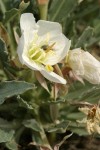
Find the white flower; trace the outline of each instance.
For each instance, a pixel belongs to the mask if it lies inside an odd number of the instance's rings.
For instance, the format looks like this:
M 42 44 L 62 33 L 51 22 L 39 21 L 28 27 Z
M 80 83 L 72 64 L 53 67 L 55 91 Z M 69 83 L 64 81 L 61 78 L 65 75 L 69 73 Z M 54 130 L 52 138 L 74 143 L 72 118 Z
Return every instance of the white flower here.
M 79 47 L 78 49 L 70 50 L 66 58 L 66 61 L 69 67 L 72 69 L 73 73 L 84 79 L 85 79 L 91 83 L 94 84 L 100 84 L 100 62 L 93 57 L 90 53 L 80 49 Z
M 79 108 L 79 110 L 83 112 L 86 116 L 83 120 L 79 121 L 76 121 L 79 123 L 86 124 L 86 128 L 89 134 L 95 133 L 99 133 L 100 135 L 100 108 L 96 105 L 94 105 L 94 106 L 90 108 L 88 107 Z
M 59 62 L 65 57 L 70 46 L 70 42 L 62 33 L 62 29 L 60 24 L 55 22 L 46 21 L 40 20 L 36 23 L 33 14 L 29 13 L 25 13 L 21 15 L 20 24 L 22 35 L 20 39 L 17 52 L 18 52 L 19 59 L 22 64 L 24 64 L 30 68 L 30 69 L 40 71 L 42 75 L 50 81 L 59 83 L 66 84 L 66 80 L 61 77 L 55 73 L 53 71 L 53 65 L 57 64 Z

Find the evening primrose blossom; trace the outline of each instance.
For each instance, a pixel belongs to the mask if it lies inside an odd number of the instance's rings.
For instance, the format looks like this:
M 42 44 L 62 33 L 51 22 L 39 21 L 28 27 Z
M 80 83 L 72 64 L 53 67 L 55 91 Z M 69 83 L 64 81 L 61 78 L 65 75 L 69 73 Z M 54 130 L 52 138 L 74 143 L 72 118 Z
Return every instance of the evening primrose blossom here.
M 17 50 L 20 62 L 28 67 L 33 70 L 40 71 L 41 74 L 50 81 L 59 83 L 66 84 L 66 80 L 58 75 L 54 72 L 53 65 L 54 65 L 61 61 L 66 55 L 70 46 L 70 42 L 62 33 L 62 29 L 60 24 L 55 22 L 46 21 L 40 20 L 36 23 L 33 14 L 29 13 L 25 13 L 21 15 L 20 24 L 22 35 L 19 42 Z
M 73 50 L 69 50 L 68 55 L 66 57 L 66 62 L 69 68 L 70 67 L 72 70 L 73 74 L 74 74 L 80 77 L 80 78 L 84 79 L 93 84 L 100 84 L 100 62 L 93 57 L 89 52 L 82 50 L 79 48 Z

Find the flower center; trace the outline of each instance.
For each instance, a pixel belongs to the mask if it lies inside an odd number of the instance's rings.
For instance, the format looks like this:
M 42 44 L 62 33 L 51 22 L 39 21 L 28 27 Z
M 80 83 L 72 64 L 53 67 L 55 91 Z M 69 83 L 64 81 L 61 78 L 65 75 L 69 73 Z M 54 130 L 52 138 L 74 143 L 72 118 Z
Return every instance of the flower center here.
M 46 60 L 50 57 L 48 56 L 55 55 L 54 48 L 53 48 L 55 44 L 56 43 L 54 43 L 50 45 L 48 43 L 46 40 L 39 42 L 39 41 L 38 37 L 37 40 L 34 40 L 31 45 L 29 50 L 28 51 L 28 56 L 30 60 L 31 58 L 31 60 L 36 62 L 37 63 L 41 64 L 45 66 L 46 70 L 51 71 L 53 71 L 53 67 L 51 65 L 47 64 L 46 65 Z

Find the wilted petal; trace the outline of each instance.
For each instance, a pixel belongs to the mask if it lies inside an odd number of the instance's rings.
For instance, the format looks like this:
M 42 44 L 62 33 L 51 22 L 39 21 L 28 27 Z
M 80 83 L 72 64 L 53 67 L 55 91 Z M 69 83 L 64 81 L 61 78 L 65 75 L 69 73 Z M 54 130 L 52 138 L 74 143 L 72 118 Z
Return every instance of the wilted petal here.
M 83 78 L 90 82 L 90 83 L 95 84 L 100 84 L 100 62 L 93 57 L 90 53 L 86 52 L 85 53 L 84 52 L 82 56 L 85 70 L 84 76 L 83 74 Z
M 82 56 L 83 59 L 82 59 L 84 63 L 84 65 L 88 66 L 89 65 L 95 66 L 96 68 L 100 68 L 100 62 L 93 56 L 88 52 L 84 51 L 82 51 L 82 54 L 83 58 Z M 84 58 L 85 58 L 86 59 L 84 59 Z
M 69 51 L 67 58 L 67 62 L 69 66 L 74 72 L 74 73 L 78 75 L 84 79 L 85 79 L 91 83 L 94 84 L 100 84 L 100 62 L 93 57 L 90 53 L 84 51 L 79 48 L 77 49 L 75 49 L 71 51 Z
M 37 79 L 43 88 L 46 89 L 50 94 L 50 91 L 49 90 L 45 79 L 39 71 L 35 71 L 35 74 Z
M 84 73 L 84 68 L 81 57 L 81 50 L 79 49 L 73 49 L 75 50 L 70 50 L 68 54 L 68 64 L 71 69 L 78 75 L 83 75 Z
M 85 73 L 82 77 L 88 81 L 93 84 L 100 84 L 100 70 L 97 69 L 95 72 L 95 68 L 93 71 L 93 69 L 91 70 L 87 69 L 89 70 L 85 70 Z
M 88 107 L 83 107 L 78 109 L 80 110 L 80 111 L 87 115 L 88 115 L 89 109 Z

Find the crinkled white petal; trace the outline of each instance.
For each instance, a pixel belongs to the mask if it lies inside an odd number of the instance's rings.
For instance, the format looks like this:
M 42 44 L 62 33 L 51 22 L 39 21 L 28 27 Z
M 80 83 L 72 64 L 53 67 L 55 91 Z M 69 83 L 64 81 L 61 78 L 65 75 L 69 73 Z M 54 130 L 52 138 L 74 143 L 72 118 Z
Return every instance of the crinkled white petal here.
M 82 50 L 79 48 L 80 49 L 75 49 L 71 51 L 69 51 L 68 62 L 69 65 L 75 73 L 88 81 L 93 84 L 100 84 L 100 62 L 93 57 L 89 52 L 86 52 Z
M 35 21 L 35 19 L 32 13 L 25 13 L 21 15 L 20 22 L 21 31 L 23 32 L 24 30 L 26 32 L 27 30 L 31 30 L 30 31 L 34 29 L 35 30 L 37 30 L 38 27 Z
M 75 74 L 80 75 L 84 75 L 84 67 L 81 56 L 81 50 L 79 49 L 73 49 L 75 50 L 70 50 L 68 56 L 69 54 L 68 59 L 68 63 L 69 65 L 75 73 Z
M 100 84 L 100 62 L 93 57 L 90 53 L 86 52 L 85 52 L 83 53 L 82 54 L 82 60 L 84 65 L 84 69 L 85 71 L 83 77 L 85 79 L 91 83 L 94 84 Z
M 88 107 L 82 107 L 78 109 L 80 110 L 80 111 L 87 115 L 88 115 L 89 109 Z
M 92 66 L 91 65 L 95 67 L 100 69 L 100 62 L 93 56 L 88 52 L 82 51 L 82 60 L 84 64 L 84 65 L 88 66 Z
M 41 73 L 44 77 L 53 82 L 64 84 L 66 84 L 66 80 L 60 76 L 53 72 L 49 72 L 44 69 L 45 70 L 41 70 Z
M 93 69 L 95 70 L 88 68 L 90 69 L 85 69 L 85 72 L 83 76 L 82 74 L 82 78 L 86 79 L 88 81 L 93 84 L 100 84 L 100 70 L 97 70 Z
M 52 34 L 57 34 L 56 35 L 62 32 L 62 28 L 60 24 L 56 22 L 45 21 L 43 20 L 39 20 L 37 23 L 38 27 L 39 25 L 38 31 L 38 35 L 41 36 L 43 35 L 51 32 L 52 33 L 51 35 L 52 37 Z

